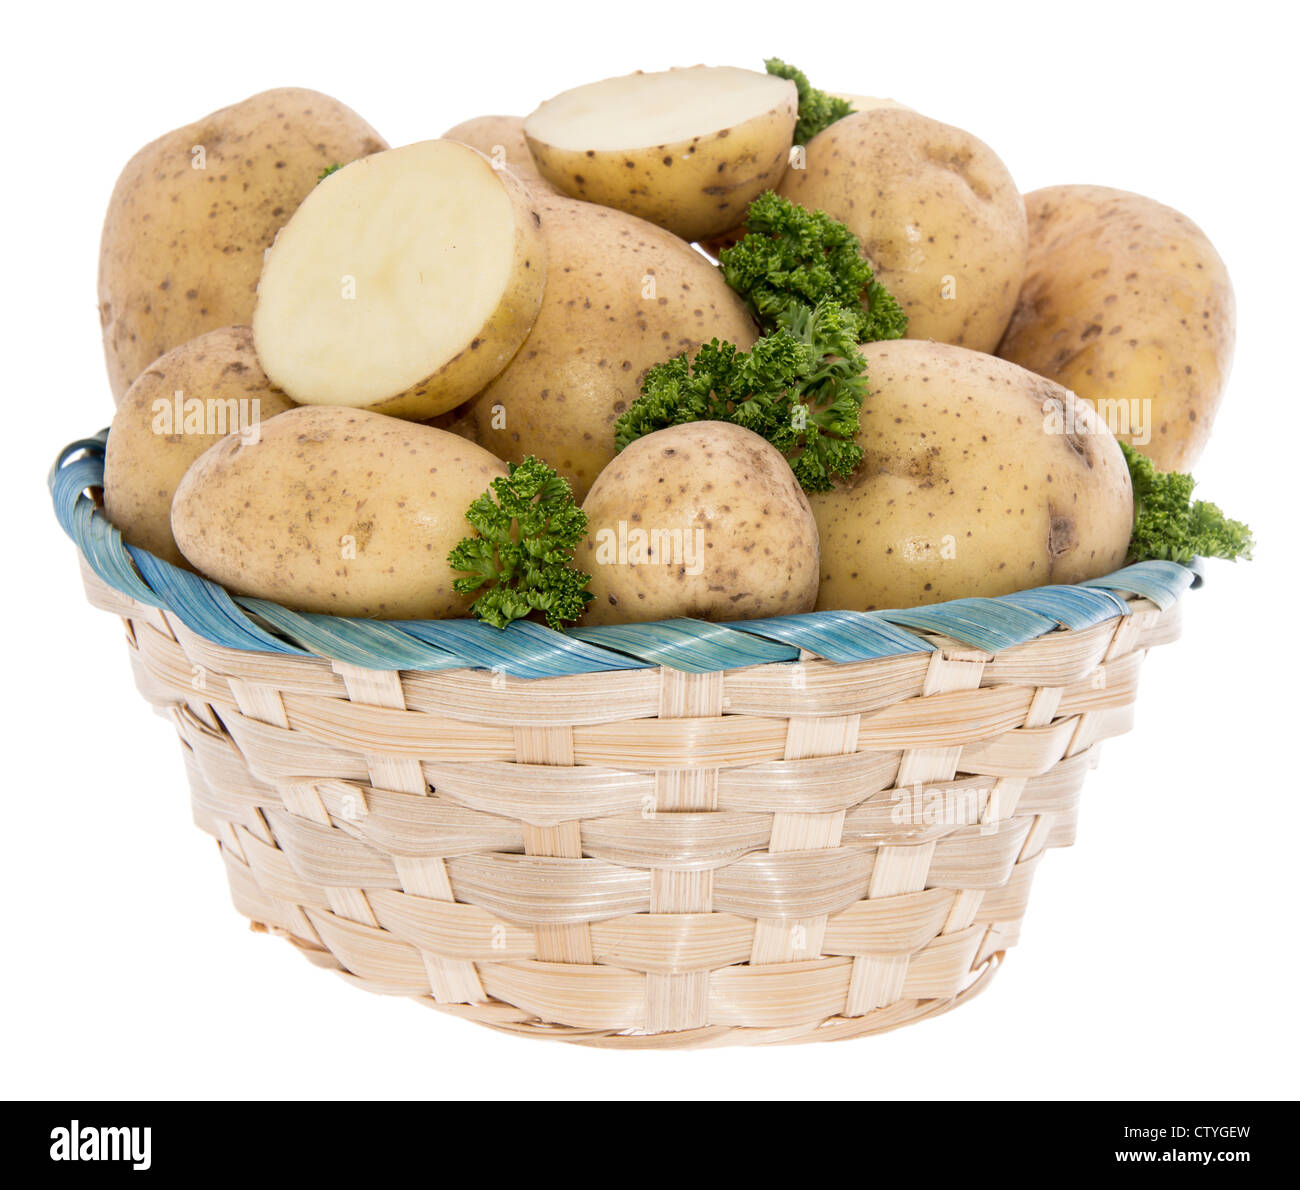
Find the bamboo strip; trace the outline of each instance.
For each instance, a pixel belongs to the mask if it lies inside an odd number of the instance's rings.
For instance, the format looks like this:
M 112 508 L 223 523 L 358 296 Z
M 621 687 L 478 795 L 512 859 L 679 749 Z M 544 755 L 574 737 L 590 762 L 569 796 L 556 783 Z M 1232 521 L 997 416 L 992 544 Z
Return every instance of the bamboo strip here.
M 701 766 L 685 771 L 660 771 L 655 774 L 655 797 L 643 816 L 661 842 L 675 841 L 702 818 L 713 818 L 718 802 L 718 768 Z M 689 967 L 683 970 L 646 970 L 643 1027 L 649 1032 L 666 1034 L 708 1026 L 708 970 Z M 657 865 L 651 870 L 650 915 L 709 914 L 713 908 L 712 866 L 678 867 L 685 850 L 671 845 L 665 857 L 677 861 L 673 866 Z M 724 677 L 722 673 L 695 675 L 660 669 L 659 716 L 662 720 L 720 716 L 724 709 Z M 749 846 L 758 845 L 752 832 L 745 837 Z M 732 846 L 743 855 L 744 846 Z
M 484 1001 L 485 995 L 474 965 L 470 962 L 420 951 L 432 995 L 437 1002 L 475 1003 Z M 388 671 L 370 671 L 335 661 L 333 669 L 342 677 L 350 702 L 405 711 L 405 696 L 398 673 Z M 395 855 L 393 859 L 394 873 L 404 891 L 437 900 L 452 901 L 454 896 L 444 862 L 437 856 Z M 378 789 L 399 791 L 423 797 L 428 795 L 429 789 L 417 760 L 379 752 L 365 754 L 364 759 L 371 784 Z M 365 919 L 351 913 L 346 915 L 379 927 L 372 908 L 367 901 Z

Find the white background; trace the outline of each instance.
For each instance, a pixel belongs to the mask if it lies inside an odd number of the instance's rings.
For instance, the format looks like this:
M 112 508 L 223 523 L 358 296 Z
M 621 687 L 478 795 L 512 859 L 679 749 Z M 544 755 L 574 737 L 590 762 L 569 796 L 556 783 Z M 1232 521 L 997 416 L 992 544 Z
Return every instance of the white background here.
M 1295 188 L 1295 29 L 1284 5 L 1026 4 L 650 4 L 278 4 L 16 6 L 6 17 L 3 322 L 8 366 L 4 443 L 4 745 L 0 1093 L 10 1097 L 938 1097 L 1243 1097 L 1295 1095 L 1298 829 L 1294 636 L 1297 388 L 1289 357 L 1300 338 Z M 1000 153 L 1023 188 L 1084 181 L 1138 190 L 1183 209 L 1209 233 L 1229 265 L 1240 301 L 1237 361 L 1212 444 L 1197 471 L 1204 493 L 1254 525 L 1262 546 L 1253 565 L 1214 565 L 1206 588 L 1187 597 L 1185 639 L 1148 657 L 1134 734 L 1109 743 L 1085 793 L 1079 842 L 1040 867 L 1021 942 L 985 996 L 938 1020 L 852 1043 L 759 1050 L 619 1054 L 508 1038 L 400 1000 L 369 996 L 309 966 L 287 944 L 251 934 L 230 906 L 215 845 L 191 825 L 180 755 L 169 728 L 133 691 L 119 623 L 83 603 L 73 549 L 49 514 L 44 472 L 58 448 L 111 419 L 96 313 L 95 275 L 101 216 L 120 166 L 146 140 L 257 91 L 286 84 L 320 89 L 353 106 L 394 145 L 431 137 L 475 114 L 527 111 L 555 91 L 608 75 L 705 61 L 754 67 L 772 53 L 798 64 L 824 88 L 890 96 L 977 133 Z

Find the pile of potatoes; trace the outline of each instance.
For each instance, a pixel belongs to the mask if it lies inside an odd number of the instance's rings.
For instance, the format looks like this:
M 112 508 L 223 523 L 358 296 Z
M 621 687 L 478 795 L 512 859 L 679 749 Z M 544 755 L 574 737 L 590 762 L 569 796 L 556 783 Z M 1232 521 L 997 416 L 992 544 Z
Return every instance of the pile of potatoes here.
M 465 509 L 514 463 L 536 455 L 567 480 L 590 523 L 573 563 L 591 575 L 587 625 L 688 617 L 722 622 L 827 609 L 890 609 L 1098 577 L 1124 564 L 1133 520 L 1132 489 L 1117 434 L 1167 469 L 1187 470 L 1204 447 L 1231 362 L 1235 304 L 1224 264 L 1186 216 L 1139 195 L 1093 186 L 1057 186 L 1022 196 L 1004 162 L 980 139 L 891 101 L 847 95 L 856 110 L 799 146 L 794 82 L 733 67 L 695 67 L 605 80 L 555 95 L 527 117 L 479 116 L 420 143 L 391 148 L 357 113 L 324 95 L 295 88 L 265 92 L 159 138 L 129 161 L 111 197 L 100 254 L 100 318 L 116 409 L 106 451 L 104 508 L 127 542 L 242 593 L 310 612 L 391 619 L 464 617 L 473 597 L 455 591 L 446 555 L 470 530 Z M 909 318 L 908 338 L 862 345 L 869 386 L 857 433 L 864 461 L 829 491 L 805 493 L 775 447 L 739 425 L 701 421 L 657 431 L 617 451 L 613 426 L 636 399 L 647 370 L 716 338 L 750 348 L 762 331 L 712 258 L 743 235 L 747 204 L 768 190 L 843 222 Z

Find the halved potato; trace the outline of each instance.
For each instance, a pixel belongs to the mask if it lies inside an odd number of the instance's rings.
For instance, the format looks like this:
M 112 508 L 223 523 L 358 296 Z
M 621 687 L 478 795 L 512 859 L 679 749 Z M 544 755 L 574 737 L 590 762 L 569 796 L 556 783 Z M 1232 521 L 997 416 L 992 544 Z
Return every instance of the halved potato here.
M 719 233 L 739 223 L 750 200 L 778 183 L 786 168 L 797 116 L 797 92 L 794 82 L 738 68 L 699 66 L 616 77 L 567 91 L 543 103 L 523 124 L 528 146 L 542 176 L 569 196 L 628 211 L 692 241 Z
M 538 216 L 523 185 L 508 171 L 495 169 L 484 155 L 461 143 L 444 140 L 423 142 L 369 156 L 326 178 L 300 206 L 269 251 L 260 280 L 253 329 L 258 358 L 270 379 L 299 403 L 366 408 L 398 417 L 422 419 L 450 410 L 480 390 L 507 365 L 537 317 L 545 286 L 546 257 Z

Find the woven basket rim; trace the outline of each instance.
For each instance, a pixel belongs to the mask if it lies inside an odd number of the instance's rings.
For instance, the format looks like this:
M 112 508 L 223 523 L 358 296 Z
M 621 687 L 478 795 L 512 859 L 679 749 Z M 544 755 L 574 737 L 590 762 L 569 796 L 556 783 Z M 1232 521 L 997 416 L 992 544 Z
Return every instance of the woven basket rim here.
M 1202 583 L 1199 562 L 1143 561 L 1081 584 L 1041 586 L 995 597 L 972 597 L 907 609 L 815 612 L 757 620 L 716 623 L 684 618 L 646 623 L 556 630 L 524 619 L 501 630 L 474 619 L 381 621 L 297 612 L 270 601 L 232 594 L 218 584 L 126 543 L 90 492 L 102 488 L 107 429 L 64 446 L 51 468 L 48 484 L 57 518 L 90 570 L 119 594 L 175 615 L 189 630 L 217 645 L 246 652 L 317 657 L 369 669 L 427 671 L 470 668 L 487 669 L 526 679 L 661 667 L 699 674 L 800 659 L 809 654 L 832 662 L 849 663 L 935 650 L 928 636 L 939 634 L 990 655 L 1063 629 L 1081 630 L 1131 613 L 1125 595 L 1143 598 L 1165 611 L 1189 588 Z

